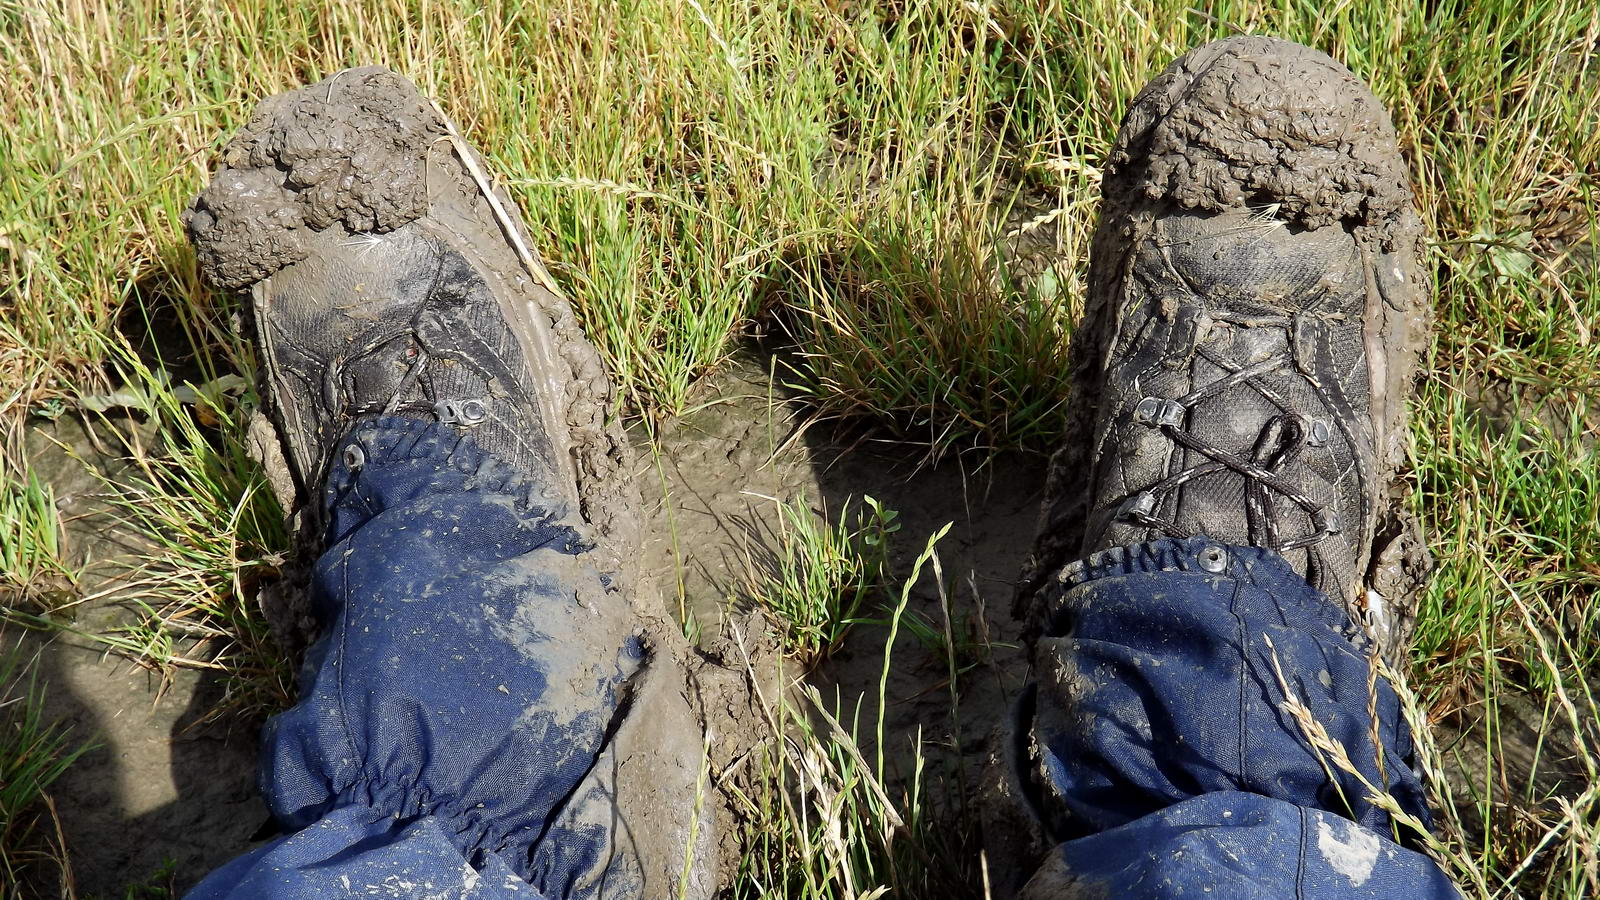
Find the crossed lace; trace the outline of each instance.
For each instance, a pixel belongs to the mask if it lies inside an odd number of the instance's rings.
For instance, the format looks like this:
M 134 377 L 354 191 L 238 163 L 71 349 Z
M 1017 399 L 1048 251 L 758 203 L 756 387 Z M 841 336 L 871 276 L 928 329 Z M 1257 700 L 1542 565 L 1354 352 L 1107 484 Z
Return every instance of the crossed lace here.
M 384 416 L 401 412 L 432 413 L 441 423 L 471 427 L 481 423 L 489 417 L 490 396 L 431 402 L 417 398 L 419 383 L 434 358 L 447 358 L 466 366 L 488 383 L 498 382 L 516 390 L 518 386 L 504 361 L 489 350 L 487 344 L 456 321 L 424 306 L 403 331 L 383 333 L 371 339 L 348 358 L 355 359 L 380 351 L 387 345 L 399 340 L 410 342 L 405 354 L 411 365 L 379 412 Z M 337 383 L 344 366 L 331 367 L 329 378 Z M 356 408 L 351 404 L 350 413 L 358 414 L 373 411 L 370 407 Z
M 1230 374 L 1176 399 L 1143 397 L 1133 413 L 1133 422 L 1156 428 L 1175 443 L 1209 459 L 1175 473 L 1130 496 L 1117 512 L 1119 519 L 1180 538 L 1192 533 L 1154 514 L 1164 494 L 1200 477 L 1230 470 L 1246 477 L 1246 512 L 1251 544 L 1283 552 L 1319 543 L 1343 528 L 1338 516 L 1279 473 L 1300 457 L 1304 447 L 1323 447 L 1330 434 L 1328 423 L 1288 412 L 1274 416 L 1262 427 L 1248 459 L 1216 446 L 1184 427 L 1187 414 L 1196 404 L 1246 382 L 1283 409 L 1287 405 L 1256 378 L 1294 363 L 1290 353 L 1280 353 L 1245 367 L 1237 366 L 1202 346 L 1196 350 L 1210 362 Z M 1281 538 L 1274 491 L 1305 512 L 1316 530 L 1290 539 Z M 1252 326 L 1280 324 L 1277 320 L 1251 319 Z M 1286 318 L 1280 325 L 1291 325 Z

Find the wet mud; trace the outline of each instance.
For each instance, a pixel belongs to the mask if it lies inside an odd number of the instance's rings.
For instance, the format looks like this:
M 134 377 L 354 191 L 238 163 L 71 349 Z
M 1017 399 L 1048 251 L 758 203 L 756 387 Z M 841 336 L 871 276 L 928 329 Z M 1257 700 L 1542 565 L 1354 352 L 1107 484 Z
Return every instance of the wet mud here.
M 924 451 L 875 442 L 857 429 L 810 422 L 804 407 L 789 401 L 768 377 L 772 360 L 748 355 L 732 361 L 701 399 L 702 409 L 665 427 L 640 483 L 652 523 L 646 553 L 648 567 L 670 607 L 678 603 L 701 624 L 700 655 L 690 681 L 716 735 L 710 758 L 713 772 L 734 770 L 755 743 L 772 734 L 760 704 L 772 704 L 804 675 L 843 722 L 859 721 L 861 750 L 871 758 L 888 628 L 881 624 L 858 625 L 808 677 L 792 665 L 780 666 L 771 629 L 745 603 L 749 567 L 776 553 L 782 526 L 779 504 L 804 500 L 819 518 L 836 523 L 846 505 L 858 510 L 867 495 L 898 513 L 899 531 L 892 536 L 889 590 L 862 607 L 861 616 L 883 621 L 929 537 L 948 524 L 950 532 L 937 544 L 939 582 L 930 566 L 912 587 L 884 690 L 885 755 L 893 791 L 905 788 L 918 752 L 924 757 L 924 799 L 936 816 L 948 816 L 950 842 L 971 849 L 983 839 L 979 824 L 1006 814 L 1003 785 L 990 784 L 1001 736 L 1028 673 L 1020 626 L 1010 615 L 1009 600 L 1035 525 L 1047 460 L 1039 456 L 1000 454 L 977 466 L 955 459 L 929 466 Z M 728 809 L 724 820 L 737 827 L 737 809 Z M 927 625 L 920 636 L 906 621 Z M 724 839 L 733 850 L 733 827 Z
M 164 673 L 145 670 L 75 633 L 27 636 L 40 653 L 39 680 L 47 685 L 44 716 L 69 728 L 73 740 L 95 745 L 50 788 L 70 857 L 75 884 L 80 897 L 121 897 L 128 885 L 183 888 L 245 846 L 268 817 L 255 789 L 256 722 L 207 721 L 222 697 L 222 678 L 214 671 L 179 669 Z M 138 534 L 118 521 L 110 496 L 96 474 L 117 478 L 124 463 L 103 452 L 115 445 L 70 417 L 33 427 L 25 444 L 31 470 L 53 487 L 65 530 L 69 565 L 86 567 L 77 587 L 80 596 L 96 598 L 71 607 L 69 627 L 85 633 L 105 633 L 138 620 L 138 613 L 118 601 L 119 590 L 138 575 L 137 556 L 150 550 Z M 52 885 L 38 896 L 53 896 Z
M 712 728 L 712 739 L 643 727 L 628 740 L 692 760 L 707 751 L 712 774 L 731 772 L 768 730 L 754 696 L 776 697 L 787 685 L 770 628 L 740 600 L 750 560 L 774 549 L 782 503 L 803 497 L 830 520 L 868 493 L 901 515 L 892 553 L 896 574 L 904 578 L 929 533 L 953 525 L 939 547 L 940 586 L 930 571 L 912 589 L 907 611 L 944 642 L 902 627 L 885 687 L 886 756 L 907 776 L 914 740 L 927 760 L 925 793 L 956 828 L 989 828 L 988 843 L 1014 855 L 1025 835 L 994 842 L 1007 787 L 995 777 L 1000 735 L 1028 675 L 1025 617 L 1040 579 L 1075 555 L 1082 537 L 1087 440 L 1066 443 L 1055 461 L 1009 455 L 929 466 L 918 450 L 883 445 L 852 430 L 812 423 L 769 379 L 771 359 L 755 355 L 735 360 L 701 390 L 696 413 L 634 434 L 630 456 L 615 425 L 603 422 L 609 391 L 568 307 L 505 253 L 483 264 L 538 296 L 553 351 L 572 371 L 563 407 L 584 516 L 623 547 L 638 571 L 631 587 L 661 649 L 689 672 L 648 683 L 649 701 L 683 696 Z M 186 219 L 202 264 L 219 286 L 243 289 L 307 257 L 306 228 L 388 232 L 429 216 L 477 242 L 505 241 L 501 223 L 471 178 L 471 153 L 443 166 L 435 154 L 458 153 L 434 111 L 382 70 L 364 68 L 267 103 L 223 156 L 224 167 Z M 217 697 L 213 674 L 181 669 L 164 679 L 102 654 L 84 640 L 60 635 L 46 648 L 43 677 L 51 683 L 50 716 L 103 744 L 67 773 L 53 791 L 81 894 L 111 897 L 165 869 L 179 891 L 245 847 L 267 818 L 254 788 L 255 722 L 195 725 Z M 1210 212 L 1243 202 L 1276 204 L 1280 218 L 1305 229 L 1352 222 L 1377 254 L 1419 237 L 1398 160 L 1358 153 L 1355 139 L 1387 128 L 1381 109 L 1341 106 L 1309 119 L 1250 90 L 1251 79 L 1216 68 L 1214 52 L 1182 61 L 1137 100 L 1112 166 L 1128 164 L 1135 141 L 1153 162 L 1107 199 L 1111 225 L 1096 240 L 1096 260 L 1114 259 L 1107 246 L 1148 225 L 1149 211 L 1161 203 Z M 42 436 L 31 450 L 38 471 L 57 488 L 78 558 L 96 564 L 85 591 L 115 586 L 139 541 L 113 523 L 99 483 Z M 810 678 L 862 722 L 873 722 L 887 629 L 863 625 Z M 1099 261 L 1090 276 L 1095 293 L 1073 354 L 1078 396 L 1098 397 L 1100 348 L 1116 326 L 1111 287 L 1119 267 Z M 1294 61 L 1299 107 L 1314 105 L 1349 76 L 1310 57 Z M 81 629 L 105 629 L 130 615 L 111 593 L 77 610 Z M 1389 533 L 1400 549 L 1378 558 L 1404 570 L 1421 540 L 1397 518 Z M 93 441 L 65 421 L 51 430 L 92 464 L 104 466 Z M 1218 127 L 1221 103 L 1245 102 L 1254 113 L 1243 130 Z M 282 446 L 265 420 L 251 437 L 268 460 Z M 1072 434 L 1093 435 L 1093 405 L 1079 404 Z M 1384 325 L 1414 342 L 1420 320 L 1398 315 Z M 698 646 L 691 651 L 675 634 L 685 616 L 699 624 Z M 726 864 L 736 823 L 725 808 L 720 852 Z M 281 496 L 294 492 L 281 464 L 267 468 Z M 1270 175 L 1284 157 L 1300 161 L 1293 178 Z M 1403 358 L 1387 372 L 1397 385 L 1410 375 Z M 647 769 L 634 782 L 654 784 Z

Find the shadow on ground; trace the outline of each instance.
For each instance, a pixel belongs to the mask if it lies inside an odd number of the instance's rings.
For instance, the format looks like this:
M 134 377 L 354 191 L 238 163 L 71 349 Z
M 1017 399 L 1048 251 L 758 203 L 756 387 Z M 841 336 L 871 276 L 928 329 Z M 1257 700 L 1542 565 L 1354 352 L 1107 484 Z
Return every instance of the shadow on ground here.
M 149 889 L 141 897 L 186 889 L 203 873 L 234 854 L 263 823 L 267 814 L 254 789 L 255 723 L 234 721 L 202 726 L 196 725 L 221 697 L 220 676 L 211 671 L 175 670 L 168 680 L 107 653 L 88 639 L 67 632 L 51 636 L 41 655 L 39 678 L 48 685 L 45 716 L 70 727 L 73 739 L 97 744 L 50 788 L 60 818 L 79 897 L 122 897 L 131 885 Z M 134 617 L 114 591 L 128 574 L 127 561 L 142 550 L 140 539 L 116 521 L 104 488 L 90 467 L 106 472 L 116 466 L 79 422 L 66 418 L 36 427 L 29 437 L 30 468 L 53 486 L 74 562 L 87 566 L 79 589 L 88 600 L 69 610 L 71 628 L 90 633 L 105 633 Z

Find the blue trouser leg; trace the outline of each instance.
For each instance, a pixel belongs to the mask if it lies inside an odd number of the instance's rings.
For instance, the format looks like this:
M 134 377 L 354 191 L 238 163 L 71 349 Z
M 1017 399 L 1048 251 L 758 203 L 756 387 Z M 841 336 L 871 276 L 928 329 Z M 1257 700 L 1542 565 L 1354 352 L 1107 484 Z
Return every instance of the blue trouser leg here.
M 1030 724 L 1040 810 L 1059 843 L 1023 893 L 1027 897 L 1390 898 L 1457 897 L 1454 887 L 1429 858 L 1403 846 L 1389 816 L 1371 803 L 1357 778 L 1326 766 L 1287 711 L 1278 673 L 1372 784 L 1385 785 L 1404 811 L 1430 822 L 1408 730 L 1388 682 L 1370 677 L 1368 658 L 1345 636 L 1350 624 L 1342 609 L 1306 584 L 1278 555 L 1257 549 L 1222 545 L 1201 537 L 1106 550 L 1067 568 L 1035 654 L 1038 683 Z M 1377 740 L 1369 707 L 1376 690 Z
M 619 699 L 640 657 L 624 600 L 608 590 L 610 578 L 593 567 L 585 539 L 540 489 L 444 427 L 405 419 L 384 419 L 358 427 L 346 440 L 327 485 L 328 541 L 315 569 L 313 593 L 327 630 L 308 656 L 299 704 L 267 723 L 260 786 L 277 821 L 290 833 L 227 864 L 198 885 L 191 897 L 612 897 L 637 895 L 640 876 L 635 861 L 611 839 L 611 793 L 603 782 Z

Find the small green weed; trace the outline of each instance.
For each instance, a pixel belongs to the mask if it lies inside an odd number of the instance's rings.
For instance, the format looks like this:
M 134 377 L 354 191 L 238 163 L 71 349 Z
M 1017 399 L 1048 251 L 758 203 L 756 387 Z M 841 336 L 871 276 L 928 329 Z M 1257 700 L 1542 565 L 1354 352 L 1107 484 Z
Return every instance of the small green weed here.
M 180 895 L 175 887 L 178 876 L 178 866 L 176 860 L 169 858 L 139 882 L 125 885 L 122 894 L 122 900 L 172 900 Z
M 778 525 L 772 536 L 775 545 L 759 558 L 751 559 L 745 576 L 744 597 L 763 610 L 779 632 L 785 652 L 808 670 L 835 650 L 858 619 L 863 603 L 887 574 L 889 537 L 899 529 L 898 515 L 868 495 L 859 508 L 846 501 L 831 524 L 824 514 L 815 513 L 803 496 L 787 502 L 765 497 L 779 508 Z
M 63 530 L 51 486 L 40 482 L 33 472 L 0 481 L 0 532 L 7 536 L 0 544 L 0 608 L 29 610 L 40 613 L 50 613 L 72 602 L 77 595 L 78 572 L 68 564 Z

